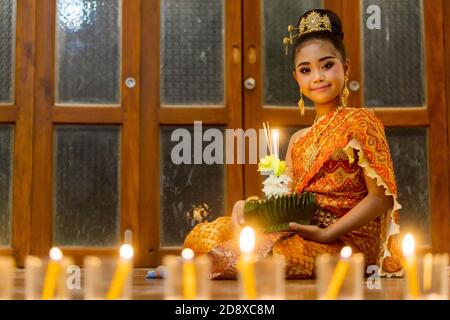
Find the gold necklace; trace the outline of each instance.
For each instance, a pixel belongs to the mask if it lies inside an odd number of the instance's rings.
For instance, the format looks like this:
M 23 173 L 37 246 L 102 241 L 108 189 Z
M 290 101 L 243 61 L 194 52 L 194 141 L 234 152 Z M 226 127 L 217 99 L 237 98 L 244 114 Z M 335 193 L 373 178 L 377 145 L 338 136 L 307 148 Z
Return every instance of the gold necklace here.
M 333 116 L 330 119 L 325 126 L 320 132 L 321 133 L 317 134 L 315 126 L 317 125 L 318 120 L 317 116 L 313 124 L 312 128 L 314 136 L 314 141 L 305 152 L 304 160 L 305 162 L 305 170 L 306 172 L 310 170 L 312 165 L 316 159 L 320 151 L 320 149 L 317 144 L 318 144 L 318 140 L 323 133 L 328 127 L 330 123 L 332 123 L 334 119 L 342 108 L 342 106 L 338 106 L 334 112 Z

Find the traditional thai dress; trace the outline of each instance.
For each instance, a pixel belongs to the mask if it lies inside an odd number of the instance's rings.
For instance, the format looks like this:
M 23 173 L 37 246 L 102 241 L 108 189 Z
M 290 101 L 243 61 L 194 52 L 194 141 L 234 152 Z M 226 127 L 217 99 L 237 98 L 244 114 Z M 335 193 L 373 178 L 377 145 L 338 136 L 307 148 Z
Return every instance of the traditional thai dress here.
M 343 236 L 331 243 L 323 244 L 303 239 L 295 231 L 277 232 L 259 236 L 255 250 L 260 259 L 269 254 L 276 254 L 285 256 L 287 278 L 309 278 L 314 276 L 315 257 L 322 253 L 337 254 L 346 245 L 351 246 L 354 252 L 364 253 L 366 265 L 378 264 L 380 275 L 401 275 L 400 251 L 396 240 L 399 230 L 397 210 L 401 207 L 397 200 L 397 190 L 392 162 L 382 123 L 371 110 L 360 108 L 341 108 L 330 112 L 318 120 L 307 133 L 297 139 L 291 148 L 292 172 L 295 193 L 310 192 L 315 194 L 318 207 L 311 220 L 311 224 L 324 228 L 332 224 L 342 217 L 368 195 L 364 175 L 376 179 L 377 186 L 384 186 L 386 196 L 393 196 L 393 207 L 382 215 L 366 225 Z M 231 230 L 230 217 L 222 217 L 211 223 L 198 224 L 185 239 L 185 246 L 190 247 L 199 254 L 208 253 L 214 260 L 213 278 L 233 278 L 237 275 L 236 265 L 239 254 L 238 241 Z

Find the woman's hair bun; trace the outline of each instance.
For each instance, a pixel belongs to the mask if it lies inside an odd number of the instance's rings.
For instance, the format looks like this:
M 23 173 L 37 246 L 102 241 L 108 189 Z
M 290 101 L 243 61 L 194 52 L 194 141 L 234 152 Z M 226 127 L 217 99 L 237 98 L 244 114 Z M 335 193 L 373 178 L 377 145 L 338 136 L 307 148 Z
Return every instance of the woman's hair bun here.
M 314 9 L 306 12 L 300 17 L 296 26 L 289 26 L 288 30 L 290 33 L 294 30 L 298 30 L 298 34 L 292 36 L 297 38 L 295 42 L 292 53 L 292 61 L 294 62 L 299 48 L 308 41 L 316 39 L 330 41 L 333 45 L 340 53 L 343 61 L 347 59 L 346 49 L 343 41 L 344 37 L 342 23 L 340 17 L 334 12 L 328 9 Z M 292 38 L 291 33 L 289 38 L 284 38 L 283 43 L 287 46 Z
M 305 18 L 309 15 L 308 14 L 314 11 L 318 13 L 322 16 L 327 15 L 331 23 L 332 29 L 332 33 L 342 40 L 344 39 L 344 34 L 342 28 L 342 24 L 341 20 L 337 14 L 331 10 L 327 9 L 313 9 L 315 10 L 310 10 L 306 12 L 299 18 L 297 26 L 298 25 L 300 25 L 301 19 Z

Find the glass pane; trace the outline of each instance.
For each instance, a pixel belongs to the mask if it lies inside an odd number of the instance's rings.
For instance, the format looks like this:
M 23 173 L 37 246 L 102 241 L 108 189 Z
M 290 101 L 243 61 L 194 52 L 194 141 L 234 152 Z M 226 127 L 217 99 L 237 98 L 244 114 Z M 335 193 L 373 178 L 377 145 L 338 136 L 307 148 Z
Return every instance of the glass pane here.
M 13 101 L 14 76 L 15 46 L 15 36 L 16 14 L 16 0 L 0 0 L 0 103 L 12 103 Z
M 55 149 L 54 162 L 55 166 L 54 179 L 54 240 L 55 245 L 74 246 L 113 246 L 118 244 L 119 238 L 120 216 L 119 212 L 120 196 L 119 192 L 120 152 L 120 128 L 116 126 L 76 126 L 62 125 L 56 127 L 55 136 Z
M 406 106 L 423 106 L 425 102 L 424 76 L 424 66 L 422 0 L 363 0 L 363 16 L 364 72 L 364 102 L 366 106 L 378 107 L 389 106 L 399 107 Z M 380 18 L 380 29 L 373 29 L 371 22 L 371 16 L 375 17 L 376 13 L 367 13 L 367 7 L 377 5 L 381 9 Z
M 224 100 L 224 39 L 224 7 L 223 0 L 161 0 L 161 100 L 163 104 L 200 105 L 204 104 L 217 105 L 222 105 Z
M 13 142 L 13 125 L 0 125 L 0 246 L 10 246 L 11 240 L 11 218 L 12 196 L 12 174 Z
M 172 134 L 176 129 L 183 130 L 183 128 L 164 126 L 160 130 L 161 157 L 160 161 L 161 173 L 161 218 L 160 222 L 161 238 L 161 246 L 181 246 L 187 233 L 198 223 L 202 221 L 212 221 L 217 217 L 225 215 L 226 183 L 225 176 L 225 166 L 221 164 L 178 164 L 172 160 L 172 149 L 184 141 L 191 145 L 192 153 L 187 149 L 186 154 L 192 163 L 194 158 L 194 126 L 185 127 L 185 138 L 172 138 Z M 203 146 L 204 152 L 211 142 L 207 141 Z M 224 127 L 217 128 L 224 134 Z
M 431 232 L 429 202 L 429 181 L 428 158 L 427 129 L 423 128 L 386 128 L 386 134 L 390 147 L 394 165 L 398 189 L 399 201 L 403 208 L 399 212 L 401 230 L 409 230 L 422 237 L 421 244 L 427 245 L 431 245 Z
M 61 103 L 112 104 L 118 104 L 120 100 L 121 30 L 121 0 L 104 1 L 100 0 L 57 0 L 56 44 L 56 102 Z
M 304 1 L 292 0 L 275 1 L 271 0 L 265 0 L 263 3 L 263 11 L 264 18 L 262 36 L 264 43 L 264 69 L 263 73 L 264 77 L 264 105 L 287 106 L 296 106 L 299 99 L 299 91 L 298 86 L 292 76 L 293 66 L 290 50 L 287 57 L 285 53 L 285 48 L 282 41 L 284 37 L 288 34 L 287 29 L 290 24 L 295 25 L 302 14 L 308 10 L 323 7 L 323 0 L 308 0 Z M 309 101 L 306 103 L 307 98 L 304 103 L 311 105 Z

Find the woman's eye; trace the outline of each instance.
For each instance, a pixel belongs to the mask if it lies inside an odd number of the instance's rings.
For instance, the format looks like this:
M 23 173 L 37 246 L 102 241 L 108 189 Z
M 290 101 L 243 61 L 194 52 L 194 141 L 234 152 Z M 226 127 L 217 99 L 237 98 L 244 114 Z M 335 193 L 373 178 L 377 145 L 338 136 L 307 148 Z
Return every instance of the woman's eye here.
M 324 67 L 326 69 L 330 69 L 334 64 L 335 63 L 329 62 L 325 64 Z
M 309 72 L 309 69 L 307 68 L 302 68 L 301 70 L 300 68 L 300 73 L 304 74 L 305 73 Z

